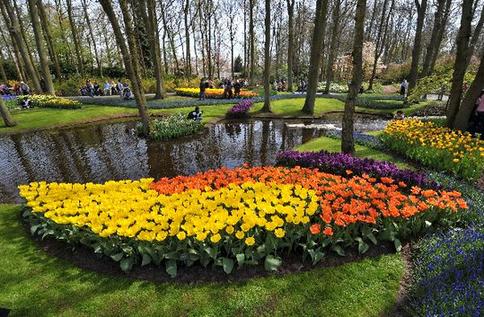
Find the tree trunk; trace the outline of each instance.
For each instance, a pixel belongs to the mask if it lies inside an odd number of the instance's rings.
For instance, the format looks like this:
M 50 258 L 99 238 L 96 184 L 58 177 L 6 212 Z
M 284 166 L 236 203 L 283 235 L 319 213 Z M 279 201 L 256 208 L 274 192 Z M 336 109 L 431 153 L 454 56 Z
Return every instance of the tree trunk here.
M 326 71 L 326 83 L 324 91 L 324 94 L 329 94 L 331 82 L 334 74 L 333 69 L 334 62 L 337 55 L 337 51 L 339 35 L 339 30 L 341 7 L 341 0 L 335 0 L 335 5 L 333 9 L 333 17 L 332 19 L 333 25 L 329 53 L 327 66 Z
M 474 29 L 471 40 L 470 41 L 469 48 L 467 56 L 466 64 L 466 68 L 467 68 L 474 53 L 474 49 L 476 46 L 480 38 L 482 29 L 484 24 L 484 5 L 482 9 L 481 8 L 481 13 L 480 18 Z
M 61 77 L 61 68 L 59 62 L 58 56 L 55 50 L 49 23 L 42 0 L 38 0 L 37 5 L 42 28 L 44 33 L 44 35 L 51 60 L 54 66 L 56 76 L 59 81 Z M 63 34 L 62 25 L 60 25 L 62 35 Z
M 30 82 L 32 82 L 34 88 L 37 92 L 41 92 L 42 90 L 38 76 L 34 66 L 28 54 L 27 48 L 25 43 L 20 32 L 20 26 L 16 17 L 13 9 L 9 0 L 6 1 L 2 1 L 3 5 L 0 5 L 1 10 L 5 20 L 9 26 L 9 30 L 12 37 L 12 41 L 15 41 L 16 44 L 21 57 L 23 61 L 24 66 L 29 77 Z
M 342 152 L 352 154 L 354 153 L 353 124 L 353 117 L 356 101 L 363 79 L 363 68 L 362 70 L 363 58 L 362 54 L 363 48 L 364 26 L 366 7 L 366 0 L 358 0 L 356 9 L 354 38 L 352 55 L 353 59 L 352 79 L 349 86 L 349 90 L 345 104 L 342 125 L 342 141 L 341 146 Z
M 11 39 L 12 49 L 11 51 L 10 48 L 8 44 L 8 42 L 3 32 L 0 31 L 0 34 L 6 47 L 11 59 L 14 63 L 17 74 L 19 80 L 23 81 L 27 81 L 25 79 L 25 74 L 24 70 L 20 61 L 20 58 L 18 50 L 13 39 Z M 3 14 L 3 9 L 0 4 L 0 10 Z
M 438 0 L 438 5 L 434 17 L 434 22 L 429 43 L 427 47 L 426 55 L 424 59 L 423 68 L 421 75 L 423 77 L 430 75 L 432 71 L 431 66 L 432 58 L 434 54 L 434 50 L 439 50 L 440 44 L 438 35 L 442 28 L 445 28 L 444 21 L 443 22 L 444 16 L 444 12 L 446 3 L 452 0 Z
M 307 114 L 314 115 L 314 110 L 320 66 L 322 49 L 322 43 L 325 32 L 326 24 L 326 18 L 328 6 L 328 0 L 317 0 L 316 9 L 316 14 L 314 24 L 314 28 L 312 37 L 311 48 L 310 65 L 308 79 L 308 87 L 305 102 L 302 111 Z
M 468 126 L 469 120 L 475 107 L 475 103 L 481 92 L 484 88 L 484 48 L 481 53 L 481 58 L 480 65 L 475 78 L 471 85 L 466 93 L 455 119 L 454 127 L 461 130 L 467 130 Z
M 3 119 L 4 123 L 6 127 L 11 127 L 16 126 L 16 123 L 11 116 L 3 100 L 3 98 L 0 98 L 0 113 Z
M 124 20 L 126 35 L 128 40 L 128 44 L 126 44 L 121 28 L 116 16 L 110 0 L 99 0 L 99 1 L 110 21 L 116 38 L 116 41 L 121 51 L 126 71 L 131 82 L 139 114 L 142 121 L 144 131 L 148 136 L 149 132 L 149 117 L 139 71 L 140 66 L 139 65 L 138 50 L 133 28 L 131 16 L 127 5 L 126 0 L 119 0 Z
M 294 12 L 295 0 L 287 0 L 288 24 L 288 43 L 287 62 L 288 72 L 287 76 L 288 82 L 288 91 L 293 93 L 293 72 L 294 50 Z
M 384 0 L 383 5 L 381 18 L 377 33 L 374 56 L 371 76 L 369 82 L 368 90 L 373 90 L 373 85 L 374 79 L 376 75 L 376 71 L 379 57 L 380 57 L 380 46 L 382 41 L 385 19 L 387 15 L 387 10 L 388 2 L 390 0 Z M 391 15 L 389 14 L 388 14 L 389 17 Z
M 454 127 L 454 122 L 460 105 L 463 89 L 463 82 L 467 66 L 467 61 L 469 46 L 469 42 L 471 34 L 471 25 L 473 17 L 473 0 L 463 0 L 462 9 L 461 24 L 458 32 L 456 44 L 456 53 L 450 93 L 447 109 L 447 126 L 450 128 Z
M 36 74 L 37 77 L 40 81 L 40 75 L 36 68 L 35 67 L 36 62 L 33 55 L 31 50 L 29 41 L 27 39 L 26 30 L 24 26 L 23 19 L 22 11 L 20 10 L 18 5 L 18 1 L 13 1 L 13 5 L 16 17 L 20 26 L 19 29 L 27 50 L 28 56 L 29 57 L 31 62 L 34 67 Z
M 49 62 L 47 57 L 47 53 L 43 44 L 42 38 L 41 29 L 37 4 L 39 0 L 28 0 L 28 5 L 33 28 L 35 40 L 39 57 L 39 61 L 44 85 L 43 86 L 43 92 L 51 95 L 55 95 L 54 87 L 49 67 Z
M 415 0 L 418 15 L 417 20 L 417 25 L 415 37 L 414 42 L 414 46 L 412 52 L 412 57 L 411 68 L 409 78 L 409 90 L 412 90 L 416 85 L 418 77 L 418 69 L 421 50 L 422 31 L 424 23 L 427 6 L 427 0 L 421 0 L 421 3 L 419 3 L 419 0 Z
M 256 1 L 257 0 L 249 0 L 249 34 L 250 56 L 250 63 L 249 80 L 249 84 L 254 86 L 255 82 L 255 40 L 254 19 L 254 9 Z
M 190 6 L 190 2 L 191 1 L 187 0 L 185 2 L 184 11 L 184 15 L 185 37 L 185 42 L 186 50 L 185 55 L 186 53 L 185 62 L 185 75 L 187 78 L 191 77 L 192 71 L 191 67 L 190 38 L 190 26 L 188 21 Z
M 430 73 L 432 72 L 435 66 L 438 56 L 440 49 L 441 44 L 446 30 L 446 27 L 451 11 L 452 0 L 447 0 L 443 18 L 442 26 L 437 34 L 437 43 L 432 55 L 429 70 L 430 68 Z
M 99 52 L 97 46 L 97 41 L 94 35 L 91 23 L 87 9 L 87 7 L 86 0 L 82 0 L 81 2 L 82 4 L 84 15 L 85 20 L 88 27 L 89 32 L 93 45 L 96 62 L 98 68 L 99 74 L 102 78 L 103 72 L 102 63 Z
M 148 12 L 148 21 L 150 41 L 150 46 L 152 50 L 153 61 L 154 65 L 154 70 L 156 81 L 156 90 L 154 99 L 161 99 L 165 97 L 165 93 L 163 87 L 163 81 L 161 61 L 161 54 L 159 40 L 158 23 L 156 11 L 156 7 L 155 0 L 147 0 Z
M 69 22 L 75 49 L 77 64 L 77 68 L 79 69 L 81 76 L 84 76 L 84 62 L 81 48 L 80 41 L 76 24 L 73 13 L 72 4 L 71 0 L 66 0 L 67 9 Z
M 371 16 L 369 25 L 366 31 L 366 40 L 369 41 L 371 40 L 372 35 L 373 31 L 373 27 L 376 19 L 377 13 L 377 7 L 379 3 L 379 0 L 373 0 L 372 16 L 371 14 Z
M 62 11 L 62 1 L 60 0 L 55 0 L 55 3 L 58 21 L 61 31 L 61 39 L 64 44 L 65 42 L 66 48 L 65 61 L 70 64 L 76 65 L 75 66 L 76 72 L 78 73 L 79 71 L 77 67 L 77 64 L 73 61 L 73 57 L 70 44 L 68 40 L 67 39 L 66 32 L 64 26 L 64 22 L 63 24 L 64 19 Z
M 4 60 L 5 62 L 4 56 L 2 51 L 0 51 L 0 80 L 5 83 L 8 79 L 5 71 L 4 64 Z
M 270 95 L 270 64 L 271 66 L 270 45 L 271 22 L 270 13 L 271 15 L 270 8 L 270 0 L 265 0 L 265 38 L 264 61 L 264 103 L 263 107 L 261 111 L 264 112 L 271 112 Z

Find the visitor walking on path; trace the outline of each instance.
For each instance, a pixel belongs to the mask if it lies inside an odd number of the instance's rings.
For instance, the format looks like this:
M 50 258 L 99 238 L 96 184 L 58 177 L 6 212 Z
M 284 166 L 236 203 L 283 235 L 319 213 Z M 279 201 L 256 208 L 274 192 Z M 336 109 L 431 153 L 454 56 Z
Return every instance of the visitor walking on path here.
M 400 87 L 400 95 L 401 95 L 405 98 L 407 98 L 408 92 L 409 83 L 408 82 L 406 79 L 404 79 L 401 84 Z
M 224 98 L 227 99 L 232 99 L 233 95 L 232 86 L 232 81 L 229 79 L 227 79 L 224 84 Z
M 200 90 L 199 100 L 204 100 L 206 97 L 206 89 L 208 88 L 209 84 L 205 79 L 206 78 L 202 78 L 200 82 L 199 88 Z
M 111 85 L 107 80 L 104 84 L 103 90 L 103 94 L 106 96 L 112 95 L 111 94 Z
M 236 98 L 240 97 L 241 88 L 241 84 L 239 80 L 236 80 L 234 84 L 234 97 Z
M 117 84 L 117 89 L 118 93 L 120 96 L 121 98 L 123 94 L 123 89 L 124 87 L 120 79 Z

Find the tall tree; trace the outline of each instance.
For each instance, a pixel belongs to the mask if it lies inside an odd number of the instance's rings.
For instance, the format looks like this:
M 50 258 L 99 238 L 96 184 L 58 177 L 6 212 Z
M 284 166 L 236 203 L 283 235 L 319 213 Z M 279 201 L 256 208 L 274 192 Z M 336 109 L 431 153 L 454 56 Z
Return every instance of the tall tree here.
M 69 23 L 72 35 L 72 38 L 74 43 L 74 47 L 76 58 L 77 64 L 77 68 L 81 75 L 82 76 L 84 76 L 84 62 L 80 41 L 79 34 L 74 16 L 72 4 L 72 0 L 66 0 L 67 11 L 68 15 Z
M 474 49 L 478 42 L 481 36 L 481 32 L 484 25 L 484 5 L 481 10 L 480 18 L 479 19 L 472 33 L 472 36 L 470 40 L 468 52 L 466 62 L 466 68 L 467 68 L 474 53 Z M 478 1 L 476 1 L 476 6 L 478 3 Z
M 450 94 L 447 106 L 447 126 L 451 128 L 454 127 L 454 123 L 460 104 L 463 91 L 463 82 L 467 66 L 467 62 L 469 46 L 469 42 L 472 30 L 471 26 L 473 18 L 473 0 L 463 0 L 462 7 L 461 22 L 456 41 L 456 55 L 454 65 L 454 70 L 452 78 Z
M 418 77 L 418 69 L 421 52 L 422 32 L 423 27 L 424 23 L 427 6 L 427 0 L 415 0 L 415 4 L 417 8 L 417 24 L 414 42 L 412 53 L 412 59 L 410 72 L 409 79 L 409 90 L 411 90 L 415 87 Z
M 311 46 L 310 68 L 308 78 L 308 87 L 305 101 L 302 112 L 313 115 L 317 89 L 321 58 L 322 48 L 322 43 L 325 32 L 326 24 L 326 17 L 328 6 L 328 0 L 317 0 L 313 32 Z
M 445 29 L 448 14 L 452 0 L 437 0 L 437 6 L 436 11 L 434 17 L 434 21 L 432 30 L 430 40 L 427 47 L 426 54 L 424 60 L 422 72 L 422 77 L 428 76 L 432 73 L 434 65 L 434 55 L 436 59 L 436 57 L 440 48 L 442 38 L 439 34 L 443 34 L 443 29 Z
M 52 78 L 49 67 L 49 63 L 46 50 L 44 46 L 38 10 L 38 0 L 28 0 L 28 5 L 35 38 L 36 45 L 39 57 L 40 67 L 42 75 L 43 85 L 43 92 L 53 95 L 55 94 Z
M 353 139 L 354 125 L 353 118 L 356 101 L 363 79 L 363 49 L 364 27 L 366 8 L 366 0 L 358 0 L 356 9 L 355 22 L 355 26 L 352 57 L 352 77 L 347 98 L 345 102 L 344 113 L 342 123 L 342 139 L 341 148 L 343 153 L 354 153 L 354 137 Z
M 271 112 L 270 95 L 270 67 L 271 63 L 270 48 L 270 44 L 271 38 L 270 40 L 271 28 L 271 17 L 270 19 L 271 9 L 270 0 L 265 0 L 265 38 L 264 61 L 264 103 L 263 107 L 261 111 L 264 112 Z
M 0 113 L 3 119 L 4 123 L 6 127 L 12 127 L 16 125 L 16 123 L 11 116 L 4 102 L 3 98 L 0 98 Z
M 288 41 L 287 64 L 287 68 L 288 72 L 287 76 L 288 84 L 288 91 L 291 92 L 293 91 L 293 73 L 294 51 L 294 14 L 295 0 L 286 0 L 287 4 L 288 20 Z
M 153 59 L 154 69 L 154 73 L 156 80 L 155 99 L 160 99 L 165 97 L 165 92 L 163 86 L 163 82 L 160 45 L 159 41 L 158 22 L 156 11 L 156 5 L 155 0 L 147 0 L 148 16 L 148 25 L 149 37 L 151 45 Z
M 469 121 L 475 106 L 475 103 L 481 92 L 484 88 L 484 45 L 481 54 L 481 59 L 479 68 L 473 81 L 471 85 L 467 91 L 460 106 L 454 122 L 454 127 L 461 130 L 467 130 Z
M 48 20 L 46 11 L 42 1 L 38 0 L 37 5 L 42 28 L 43 32 L 46 42 L 50 57 L 51 61 L 53 64 L 55 72 L 57 79 L 61 79 L 61 69 L 57 52 L 55 51 L 50 25 L 50 21 Z M 61 36 L 63 36 L 62 24 L 60 25 L 61 31 Z
M 184 16 L 185 38 L 185 44 L 186 48 L 185 51 L 186 55 L 185 60 L 185 76 L 190 77 L 192 72 L 191 65 L 191 57 L 190 36 L 190 27 L 189 20 L 190 6 L 190 2 L 189 0 L 185 0 L 184 7 L 183 6 Z
M 6 82 L 8 78 L 7 77 L 5 70 L 4 63 L 5 63 L 5 59 L 2 51 L 0 49 L 0 79 L 2 82 Z
M 94 35 L 93 29 L 90 18 L 88 13 L 86 0 L 82 0 L 81 2 L 82 4 L 85 22 L 86 22 L 91 40 L 93 45 L 94 53 L 95 58 L 99 74 L 102 78 L 103 72 L 102 63 L 100 55 L 97 44 L 97 40 Z
M 137 44 L 134 33 L 132 17 L 127 5 L 126 0 L 119 0 L 125 28 L 125 32 L 127 39 L 127 44 L 126 42 L 119 22 L 114 11 L 111 0 L 99 0 L 99 1 L 111 24 L 116 38 L 116 41 L 121 51 L 126 71 L 130 80 L 138 109 L 139 115 L 142 121 L 144 131 L 147 135 L 149 132 L 149 117 L 142 85 Z
M 387 31 L 390 17 L 392 16 L 392 12 L 394 4 L 394 0 L 392 0 L 388 12 L 387 11 L 388 7 L 388 3 L 390 0 L 384 0 L 383 4 L 382 13 L 377 33 L 374 55 L 373 61 L 372 72 L 370 77 L 368 90 L 372 90 L 374 81 L 376 74 L 377 69 L 378 61 L 382 53 L 384 48 L 387 35 Z
M 15 42 L 27 73 L 30 81 L 33 85 L 34 89 L 38 92 L 42 91 L 39 78 L 38 77 L 37 72 L 29 56 L 26 44 L 21 34 L 20 27 L 19 23 L 12 6 L 10 0 L 0 1 L 0 8 L 5 21 L 9 25 L 9 29 L 12 39 L 12 41 Z
M 335 0 L 334 5 L 332 16 L 332 29 L 330 45 L 327 65 L 326 72 L 326 83 L 324 91 L 325 94 L 329 94 L 331 82 L 332 82 L 334 73 L 333 70 L 334 62 L 337 55 L 338 48 L 339 32 L 341 16 L 341 0 Z
M 250 85 L 254 85 L 255 81 L 255 37 L 254 16 L 254 12 L 255 8 L 256 0 L 249 0 L 249 37 L 250 55 L 249 60 L 250 58 L 250 62 L 249 81 Z

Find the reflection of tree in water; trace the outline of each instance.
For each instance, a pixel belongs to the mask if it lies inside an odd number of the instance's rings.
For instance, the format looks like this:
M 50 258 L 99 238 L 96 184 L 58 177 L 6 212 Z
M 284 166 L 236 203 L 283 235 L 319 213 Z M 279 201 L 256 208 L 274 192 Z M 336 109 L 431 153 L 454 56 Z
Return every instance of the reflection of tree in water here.
M 314 138 L 314 129 L 309 129 L 306 128 L 302 129 L 302 144 L 307 142 L 313 138 Z
M 0 138 L 0 202 L 15 201 L 17 202 L 18 192 L 17 187 L 18 185 L 28 183 L 29 177 L 23 164 L 25 163 L 20 157 L 16 148 L 16 145 L 11 137 Z
M 241 135 L 242 129 L 242 125 L 241 123 L 233 122 L 227 122 L 225 125 L 225 129 L 228 135 L 232 137 L 236 137 Z M 245 124 L 244 125 L 245 127 Z
M 111 179 L 135 179 L 148 176 L 158 178 L 166 176 L 170 177 L 182 174 L 190 174 L 223 166 L 236 167 L 246 162 L 255 165 L 268 165 L 273 164 L 278 151 L 288 149 L 319 134 L 312 130 L 288 129 L 283 121 L 258 120 L 243 122 L 232 122 L 210 126 L 201 134 L 176 140 L 159 142 L 148 141 L 126 132 L 126 127 L 132 123 L 119 123 L 56 131 L 45 131 L 34 134 L 14 135 L 0 140 L 0 149 L 9 152 L 5 155 L 12 163 L 0 162 L 0 167 L 7 171 L 0 174 L 0 201 L 12 201 L 11 195 L 17 195 L 17 183 L 38 180 L 80 182 L 101 182 Z

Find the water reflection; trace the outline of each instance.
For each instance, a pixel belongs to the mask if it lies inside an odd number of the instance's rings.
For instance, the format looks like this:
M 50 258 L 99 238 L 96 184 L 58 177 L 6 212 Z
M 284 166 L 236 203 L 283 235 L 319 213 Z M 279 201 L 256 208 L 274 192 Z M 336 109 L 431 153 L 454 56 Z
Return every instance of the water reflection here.
M 18 202 L 17 185 L 33 181 L 82 182 L 102 182 L 112 179 L 138 179 L 142 177 L 152 177 L 157 178 L 182 174 L 191 174 L 220 166 L 234 167 L 249 162 L 254 165 L 274 164 L 277 152 L 291 148 L 323 133 L 321 130 L 287 128 L 282 120 L 264 120 L 244 122 L 225 122 L 208 127 L 198 135 L 167 142 L 155 142 L 147 141 L 129 133 L 134 123 L 117 123 L 102 125 L 95 125 L 78 128 L 5 136 L 0 137 L 0 202 Z

